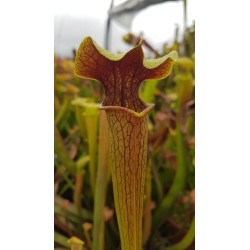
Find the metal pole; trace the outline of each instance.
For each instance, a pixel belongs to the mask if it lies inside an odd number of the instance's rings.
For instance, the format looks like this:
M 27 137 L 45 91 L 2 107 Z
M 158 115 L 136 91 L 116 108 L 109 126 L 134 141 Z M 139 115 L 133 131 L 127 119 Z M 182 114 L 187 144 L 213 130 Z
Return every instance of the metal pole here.
M 106 50 L 109 50 L 109 38 L 110 34 L 111 20 L 110 13 L 113 7 L 114 0 L 111 0 L 111 2 L 108 14 L 108 18 L 106 26 L 105 40 L 105 44 L 104 46 Z

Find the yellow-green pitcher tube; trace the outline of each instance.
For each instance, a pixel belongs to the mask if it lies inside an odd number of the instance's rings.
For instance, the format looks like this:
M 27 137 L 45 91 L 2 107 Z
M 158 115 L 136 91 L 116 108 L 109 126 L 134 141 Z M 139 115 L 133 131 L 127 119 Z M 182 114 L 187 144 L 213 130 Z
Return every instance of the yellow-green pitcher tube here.
M 147 162 L 147 145 L 148 141 L 147 118 L 147 114 L 155 105 L 149 105 L 143 112 L 139 113 L 133 111 L 129 109 L 115 106 L 106 106 L 101 108 L 106 110 L 107 118 L 109 126 L 109 139 L 111 163 L 111 167 L 113 186 L 116 212 L 121 240 L 121 247 L 125 250 L 142 250 L 142 227 L 143 205 L 145 181 Z
M 108 135 L 107 137 L 108 131 L 108 124 L 105 111 L 100 109 L 99 137 L 98 154 L 98 160 L 97 175 L 95 192 L 94 203 L 94 214 L 93 229 L 93 233 L 92 250 L 105 250 L 105 217 L 104 212 L 106 199 L 106 195 L 108 180 L 110 175 L 109 166 L 109 150 Z

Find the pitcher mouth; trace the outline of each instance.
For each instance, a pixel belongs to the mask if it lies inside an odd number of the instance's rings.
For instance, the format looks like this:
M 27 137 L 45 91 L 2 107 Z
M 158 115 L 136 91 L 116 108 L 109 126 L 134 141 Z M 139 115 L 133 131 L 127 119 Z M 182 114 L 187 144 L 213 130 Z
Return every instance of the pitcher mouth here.
M 154 104 L 148 103 L 150 104 L 146 104 L 146 107 L 143 111 L 139 112 L 134 111 L 134 110 L 119 106 L 103 106 L 102 103 L 99 107 L 100 110 L 114 110 L 126 112 L 136 117 L 143 117 L 152 110 L 155 106 L 155 104 Z

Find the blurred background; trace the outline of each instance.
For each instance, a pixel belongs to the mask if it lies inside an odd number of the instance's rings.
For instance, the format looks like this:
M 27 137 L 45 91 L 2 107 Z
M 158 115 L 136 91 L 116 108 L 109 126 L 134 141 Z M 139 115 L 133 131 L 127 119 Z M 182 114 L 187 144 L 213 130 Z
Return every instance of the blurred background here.
M 176 36 L 175 31 L 177 26 L 179 30 L 177 39 L 180 42 L 183 36 L 184 26 L 192 26 L 194 22 L 194 0 L 185 1 L 181 0 L 166 1 L 162 0 L 133 1 L 117 0 L 104 0 L 100 1 L 96 0 L 89 1 L 77 0 L 68 1 L 64 0 L 60 1 L 56 0 L 56 5 L 54 23 L 54 43 L 55 53 L 63 57 L 71 56 L 72 49 L 77 49 L 80 43 L 85 36 L 91 36 L 100 46 L 105 47 L 105 41 L 107 34 L 107 24 L 109 16 L 110 18 L 109 44 L 108 49 L 114 53 L 128 50 L 130 47 L 123 42 L 121 38 L 126 33 L 131 32 L 136 35 L 142 34 L 145 39 L 156 48 L 160 50 L 163 43 L 167 43 L 171 44 L 174 40 Z
M 55 193 L 54 216 L 55 228 L 54 233 L 55 249 L 69 249 L 76 250 L 80 242 L 68 241 L 73 235 L 82 241 L 84 250 L 116 250 L 120 249 L 119 233 L 115 214 L 112 185 L 108 161 L 103 163 L 99 160 L 107 142 L 100 134 L 100 112 L 97 105 L 102 101 L 104 93 L 101 84 L 95 81 L 77 78 L 73 73 L 74 65 L 74 58 L 81 41 L 87 36 L 91 36 L 100 46 L 109 50 L 114 53 L 124 53 L 139 43 L 141 36 L 144 38 L 142 43 L 146 58 L 157 58 L 163 56 L 173 50 L 178 51 L 179 57 L 173 68 L 172 73 L 164 80 L 152 80 L 143 82 L 139 92 L 141 99 L 148 103 L 155 103 L 155 109 L 149 113 L 148 170 L 146 182 L 143 224 L 143 240 L 144 250 L 191 250 L 195 248 L 194 237 L 195 189 L 195 93 L 195 41 L 194 0 L 171 1 L 157 0 L 118 0 L 110 1 L 56 0 L 54 22 L 54 114 L 55 132 L 54 136 L 55 156 L 55 168 L 54 181 Z M 102 177 L 100 182 L 97 176 Z

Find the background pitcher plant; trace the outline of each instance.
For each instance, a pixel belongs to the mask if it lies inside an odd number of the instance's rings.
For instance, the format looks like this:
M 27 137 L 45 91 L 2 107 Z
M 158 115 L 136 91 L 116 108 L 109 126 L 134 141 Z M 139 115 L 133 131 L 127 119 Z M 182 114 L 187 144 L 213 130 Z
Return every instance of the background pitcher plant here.
M 141 43 L 129 51 L 125 54 L 113 54 L 99 47 L 90 37 L 86 37 L 82 42 L 76 55 L 75 64 L 75 74 L 80 77 L 92 79 L 100 81 L 104 88 L 105 92 L 105 97 L 100 108 L 106 111 L 109 128 L 109 138 L 112 179 L 116 213 L 119 229 L 122 250 L 142 250 L 142 222 L 145 180 L 146 176 L 148 132 L 147 113 L 154 108 L 154 104 L 145 104 L 139 97 L 138 93 L 141 82 L 147 79 L 162 79 L 168 76 L 171 72 L 173 64 L 177 59 L 177 52 L 173 51 L 167 55 L 157 59 L 145 59 L 144 56 Z

